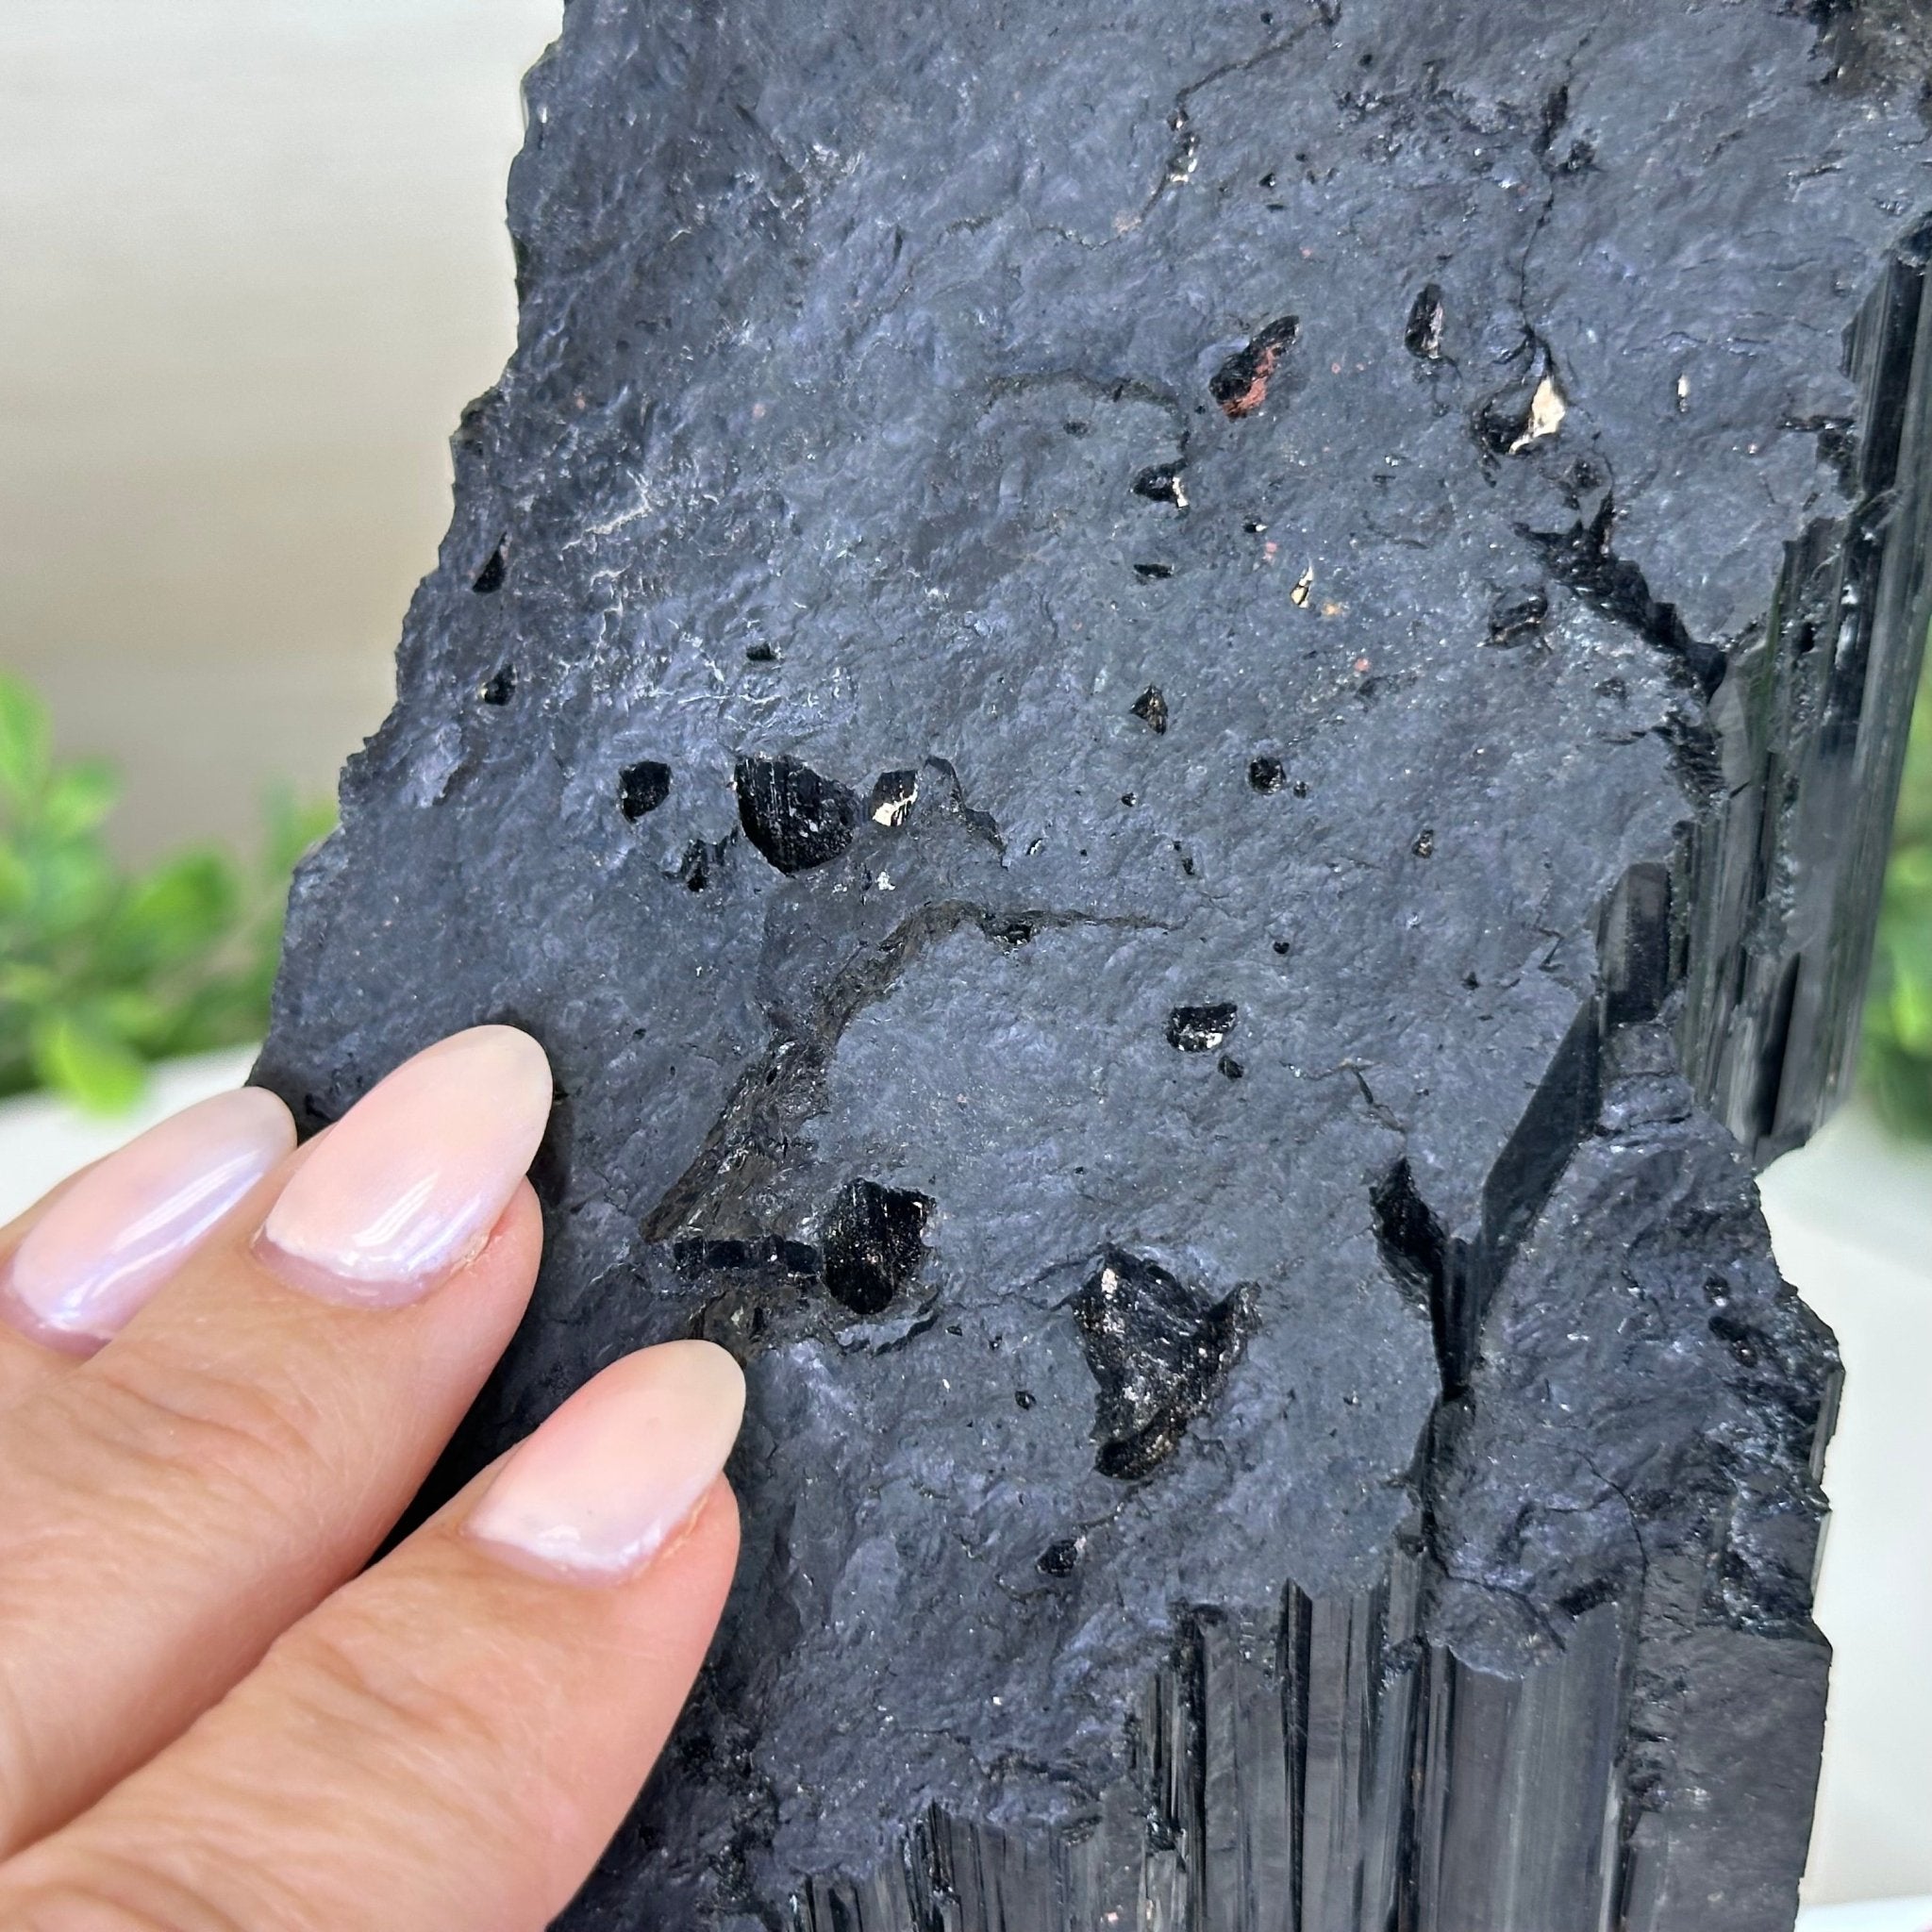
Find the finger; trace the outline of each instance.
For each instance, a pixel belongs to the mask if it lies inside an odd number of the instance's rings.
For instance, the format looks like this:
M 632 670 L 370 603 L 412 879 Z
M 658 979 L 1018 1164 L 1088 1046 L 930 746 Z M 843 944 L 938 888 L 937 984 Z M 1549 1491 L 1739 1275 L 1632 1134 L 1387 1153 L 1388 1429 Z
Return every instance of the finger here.
M 37 1347 L 10 1330 L 0 1329 L 0 1409 L 7 1406 L 60 1371 L 61 1359 L 43 1348 Z
M 175 1114 L 61 1185 L 0 1235 L 0 1406 L 37 1386 L 123 1324 L 292 1150 L 296 1133 L 287 1107 L 272 1093 L 247 1088 L 219 1095 Z
M 0 1409 L 72 1364 L 74 1357 L 30 1341 L 14 1311 L 6 1307 L 5 1283 L 15 1252 L 41 1219 L 93 1168 L 78 1171 L 56 1185 L 46 1195 L 0 1232 L 0 1307 L 10 1318 L 0 1325 Z
M 741 1412 L 742 1382 L 730 1359 L 707 1342 L 679 1342 L 625 1359 L 586 1386 L 526 1443 L 429 1526 L 288 1633 L 257 1671 L 179 1741 L 63 1831 L 0 1869 L 0 1924 L 42 1926 L 276 1927 L 276 1932 L 538 1932 L 567 1903 L 623 1819 L 686 1697 L 724 1601 L 737 1551 L 736 1505 L 718 1475 Z
M 101 1352 L 0 1413 L 0 1855 L 58 1824 L 173 1738 L 256 1662 L 274 1638 L 367 1560 L 430 1468 L 523 1315 L 541 1252 L 541 1215 L 522 1175 L 541 1138 L 552 1091 L 541 1051 L 524 1035 L 493 1027 L 457 1037 L 408 1063 L 267 1185 L 273 1207 L 225 1223 Z

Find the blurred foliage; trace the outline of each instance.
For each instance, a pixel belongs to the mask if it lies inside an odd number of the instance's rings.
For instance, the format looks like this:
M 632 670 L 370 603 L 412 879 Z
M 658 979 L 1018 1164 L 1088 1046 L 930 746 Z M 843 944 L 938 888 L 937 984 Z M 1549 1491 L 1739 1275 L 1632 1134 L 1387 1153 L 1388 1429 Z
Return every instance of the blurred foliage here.
M 1864 1020 L 1864 1083 L 1882 1117 L 1895 1130 L 1920 1138 L 1932 1138 L 1932 658 L 1928 660 L 1912 720 Z
M 0 1095 L 42 1086 L 63 1091 L 93 1110 L 118 1111 L 141 1096 L 149 1061 L 258 1039 L 265 1028 L 292 865 L 334 822 L 331 810 L 278 798 L 270 803 L 263 852 L 252 867 L 212 845 L 185 850 L 144 871 L 127 871 L 111 857 L 101 829 L 118 799 L 118 776 L 102 761 L 57 762 L 48 709 L 28 685 L 0 672 Z

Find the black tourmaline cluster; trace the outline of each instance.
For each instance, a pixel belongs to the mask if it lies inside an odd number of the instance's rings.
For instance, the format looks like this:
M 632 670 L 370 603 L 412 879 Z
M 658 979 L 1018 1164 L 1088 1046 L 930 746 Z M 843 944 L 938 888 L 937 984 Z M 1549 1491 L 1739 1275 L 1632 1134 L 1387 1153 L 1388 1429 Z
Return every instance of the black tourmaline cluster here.
M 510 190 L 524 307 L 515 359 L 459 431 L 455 525 L 406 626 L 395 714 L 344 780 L 344 827 L 304 872 L 263 1077 L 320 1126 L 408 1051 L 473 1021 L 517 1022 L 551 1051 L 559 1106 L 540 1168 L 550 1255 L 534 1312 L 439 1477 L 446 1488 L 623 1349 L 685 1333 L 715 1337 L 747 1364 L 743 1573 L 708 1674 L 655 1783 L 567 1924 L 620 1932 L 1787 1932 L 1813 1797 L 1827 1653 L 1808 1616 L 1836 1358 L 1772 1263 L 1750 1163 L 1802 1139 L 1844 1076 L 1926 600 L 1932 152 L 1920 105 L 1932 32 L 1905 0 L 1207 0 L 1160 7 L 1076 0 L 571 0 Z

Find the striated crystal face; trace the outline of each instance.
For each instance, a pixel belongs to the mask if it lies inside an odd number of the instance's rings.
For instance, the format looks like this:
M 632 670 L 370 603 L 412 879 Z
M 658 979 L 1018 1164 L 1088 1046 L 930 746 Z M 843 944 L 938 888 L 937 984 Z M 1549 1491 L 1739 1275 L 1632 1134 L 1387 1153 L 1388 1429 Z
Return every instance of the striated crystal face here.
M 1816 1770 L 1827 1653 L 1808 1616 L 1837 1362 L 1771 1261 L 1749 1162 L 1804 1138 L 1843 1076 L 1926 607 L 1928 239 L 1909 10 L 1740 0 L 1386 0 L 1107 9 L 1085 1 L 578 0 L 529 90 L 532 131 L 510 191 L 524 307 L 518 355 L 458 434 L 456 521 L 405 629 L 395 715 L 344 778 L 344 828 L 302 875 L 264 1078 L 315 1127 L 439 1033 L 494 1018 L 541 1038 L 563 1092 L 539 1171 L 549 1252 L 534 1311 L 434 1486 L 441 1494 L 623 1348 L 698 1332 L 747 1362 L 743 1569 L 712 1664 L 667 1760 L 568 1924 L 659 1932 L 1781 1932 L 1793 1914 Z

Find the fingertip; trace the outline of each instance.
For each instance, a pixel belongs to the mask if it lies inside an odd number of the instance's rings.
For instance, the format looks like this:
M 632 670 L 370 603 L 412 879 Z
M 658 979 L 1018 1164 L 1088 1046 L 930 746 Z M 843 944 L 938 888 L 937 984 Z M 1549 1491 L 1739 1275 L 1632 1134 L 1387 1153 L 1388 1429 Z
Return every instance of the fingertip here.
M 735 1577 L 741 1547 L 741 1515 L 738 1498 L 726 1476 L 719 1474 L 683 1524 L 637 1580 L 658 1607 L 653 1620 L 661 1627 L 668 1613 L 687 1621 L 687 1647 L 699 1661 L 712 1641 Z
M 734 1489 L 727 1476 L 720 1474 L 703 1498 L 692 1519 L 692 1536 L 707 1539 L 701 1557 L 722 1563 L 727 1578 L 734 1573 L 741 1542 L 741 1510 Z
M 642 1349 L 612 1364 L 574 1393 L 500 1466 L 465 1524 L 465 1534 L 508 1560 L 567 1581 L 609 1585 L 632 1578 L 658 1558 L 672 1540 L 681 1538 L 722 1471 L 739 1433 L 744 1407 L 743 1374 L 730 1356 L 708 1341 L 680 1341 Z
M 520 1180 L 491 1235 L 485 1253 L 502 1247 L 504 1262 L 522 1261 L 533 1272 L 541 1257 L 543 1239 L 543 1208 L 532 1184 L 526 1179 Z
M 229 1097 L 238 1109 L 251 1113 L 259 1124 L 265 1136 L 272 1134 L 278 1139 L 282 1146 L 284 1158 L 294 1151 L 299 1136 L 291 1110 L 281 1097 L 268 1088 L 248 1084 L 239 1089 Z
M 296 1138 L 293 1118 L 281 1099 L 262 1089 L 243 1087 L 204 1099 L 145 1130 L 44 1201 L 5 1258 L 0 1317 L 42 1345 L 76 1355 L 92 1355 L 125 1326 L 292 1153 Z
M 260 1229 L 256 1245 L 262 1260 L 291 1285 L 322 1298 L 367 1307 L 394 1307 L 421 1298 L 475 1257 L 529 1169 L 548 1128 L 555 1094 L 547 1056 L 531 1037 L 511 1026 L 474 1027 L 441 1041 L 393 1069 L 348 1111 L 315 1155 L 291 1176 Z

